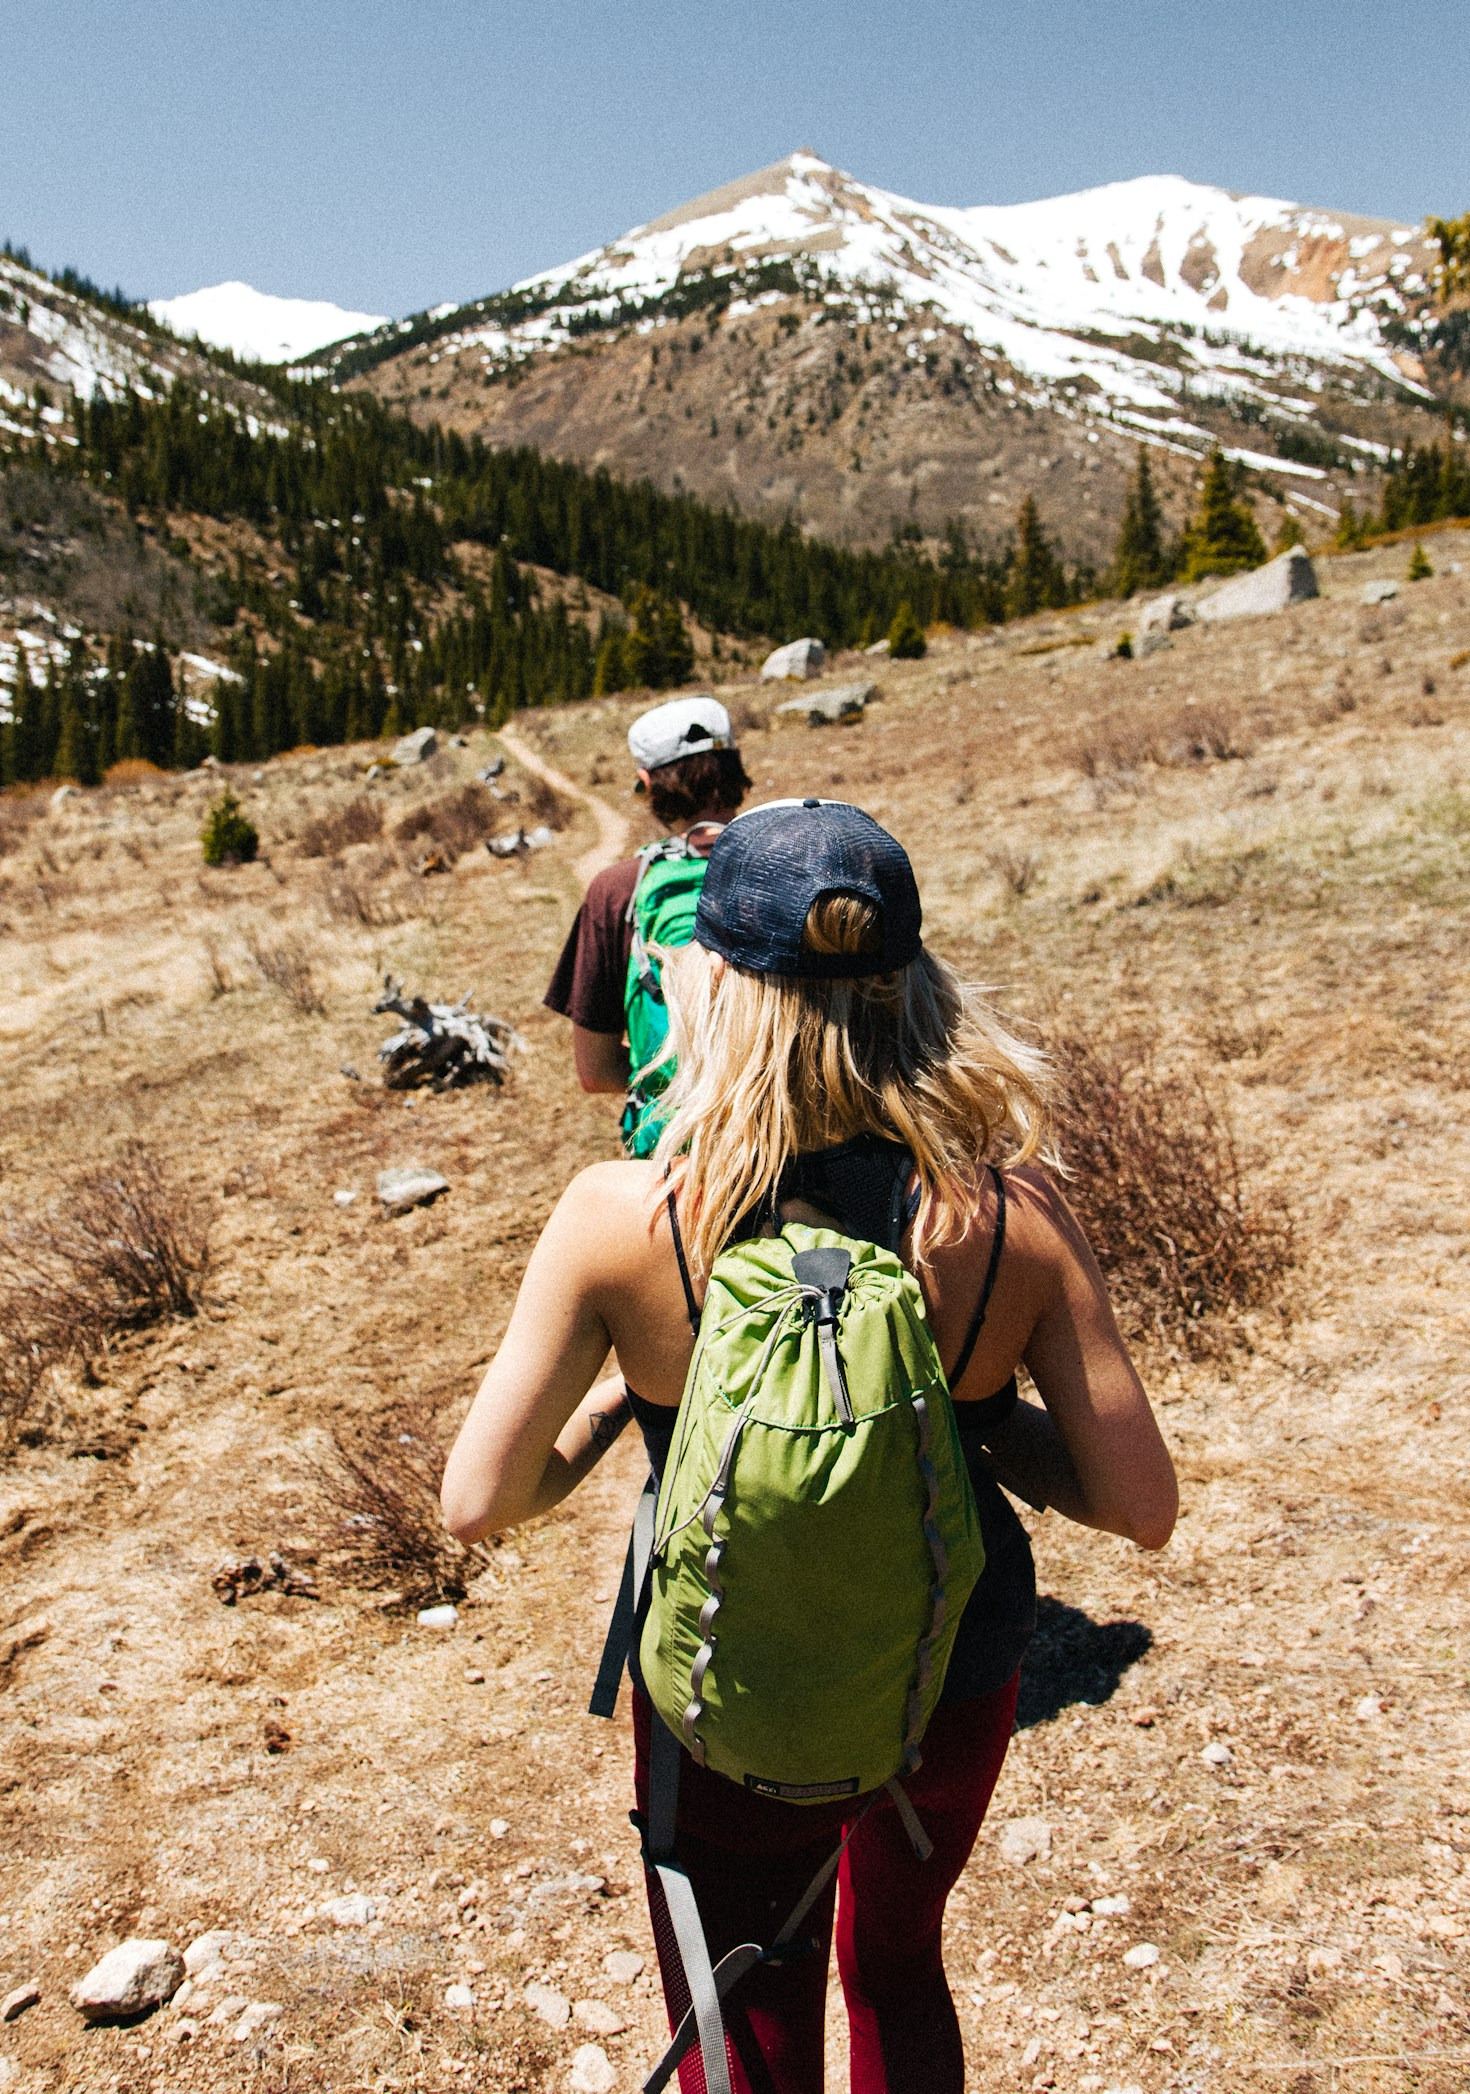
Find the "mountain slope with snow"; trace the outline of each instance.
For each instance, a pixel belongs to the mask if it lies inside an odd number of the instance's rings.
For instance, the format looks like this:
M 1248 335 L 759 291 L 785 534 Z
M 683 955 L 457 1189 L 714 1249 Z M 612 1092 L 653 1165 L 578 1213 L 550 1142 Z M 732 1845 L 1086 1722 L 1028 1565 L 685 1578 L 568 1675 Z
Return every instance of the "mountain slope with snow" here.
M 244 282 L 230 281 L 170 299 L 153 300 L 149 307 L 151 314 L 183 339 L 196 338 L 207 345 L 228 350 L 238 356 L 267 363 L 294 362 L 353 336 L 374 331 L 387 324 L 383 316 L 345 310 L 329 302 L 279 297 L 260 292 Z

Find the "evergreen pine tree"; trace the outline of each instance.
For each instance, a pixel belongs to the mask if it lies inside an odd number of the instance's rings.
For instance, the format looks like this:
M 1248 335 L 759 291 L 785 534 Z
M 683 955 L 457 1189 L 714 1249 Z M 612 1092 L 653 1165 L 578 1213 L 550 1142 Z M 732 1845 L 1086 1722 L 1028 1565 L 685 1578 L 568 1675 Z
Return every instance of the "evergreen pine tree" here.
M 1066 579 L 1055 551 L 1042 528 L 1034 497 L 1027 495 L 1018 514 L 1016 542 L 1012 550 L 1005 592 L 1005 613 L 1008 618 L 1026 617 L 1041 609 L 1059 607 L 1067 601 Z
M 43 694 L 32 679 L 25 647 L 17 641 L 17 661 L 16 680 L 11 693 L 11 768 L 14 781 L 25 783 L 38 781 L 44 774 L 44 725 L 42 716 Z
M 1274 542 L 1273 552 L 1279 554 L 1304 543 L 1302 530 L 1298 519 L 1290 509 L 1285 508 Z
M 920 659 L 927 653 L 926 637 L 909 602 L 905 599 L 898 606 L 888 630 L 889 654 L 891 659 Z
M 602 636 L 596 652 L 593 688 L 594 695 L 601 696 L 619 692 L 628 686 L 624 662 L 623 632 L 621 628 L 609 625 Z
M 1412 551 L 1405 577 L 1410 583 L 1433 577 L 1434 569 L 1425 552 L 1422 544 L 1416 541 Z
M 1228 575 L 1263 564 L 1267 552 L 1250 508 L 1237 497 L 1234 474 L 1222 451 L 1218 448 L 1211 454 L 1196 513 L 1186 532 L 1182 547 L 1184 580 L 1192 581 L 1213 575 Z
M 1112 565 L 1111 584 L 1116 595 L 1125 598 L 1136 591 L 1160 587 L 1171 578 L 1172 565 L 1164 546 L 1162 512 L 1153 486 L 1147 446 L 1139 445 L 1136 472 L 1127 500 Z
M 83 785 L 97 784 L 99 777 L 95 737 L 85 711 L 86 690 L 84 660 L 80 642 L 74 642 L 60 690 L 58 736 L 54 767 L 56 775 Z

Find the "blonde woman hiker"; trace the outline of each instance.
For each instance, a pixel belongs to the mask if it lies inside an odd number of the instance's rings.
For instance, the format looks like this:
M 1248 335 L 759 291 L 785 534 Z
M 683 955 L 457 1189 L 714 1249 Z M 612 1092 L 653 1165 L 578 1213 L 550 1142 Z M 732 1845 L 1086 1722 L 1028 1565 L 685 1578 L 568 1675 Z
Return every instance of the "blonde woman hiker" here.
M 1013 1730 L 1018 1668 L 1035 1620 L 1029 1540 L 1005 1493 L 1153 1550 L 1168 1541 L 1178 1505 L 1172 1464 L 1112 1315 L 1101 1273 L 1050 1169 L 1044 1067 L 923 944 L 917 884 L 900 844 L 855 807 L 812 800 L 759 807 L 729 823 L 711 848 L 691 943 L 664 964 L 675 1071 L 655 1155 L 593 1166 L 570 1185 L 533 1252 L 507 1333 L 449 1458 L 442 1493 L 449 1528 L 467 1542 L 549 1510 L 572 1490 L 632 1417 L 651 1462 L 593 1709 L 610 1714 L 625 1657 L 632 1677 L 637 1813 L 672 2042 L 645 2086 L 711 2094 L 821 2094 L 825 1984 L 833 1935 L 850 2028 L 853 2094 L 959 2094 L 962 2044 L 940 1952 L 945 1902 L 971 1852 Z M 596 1382 L 610 1346 L 628 1380 Z M 1040 1402 L 1017 1396 L 1024 1363 Z

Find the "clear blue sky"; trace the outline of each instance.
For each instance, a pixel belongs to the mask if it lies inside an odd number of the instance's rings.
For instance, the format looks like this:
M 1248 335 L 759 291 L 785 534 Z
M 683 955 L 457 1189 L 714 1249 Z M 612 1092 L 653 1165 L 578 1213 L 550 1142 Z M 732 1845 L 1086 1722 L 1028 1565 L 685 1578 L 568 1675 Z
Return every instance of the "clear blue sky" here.
M 581 252 L 706 188 L 808 145 L 859 177 L 932 203 L 1010 202 L 1154 171 L 1404 220 L 1470 207 L 1470 125 L 1465 121 L 1463 0 L 933 0 L 399 0 L 0 0 L 0 45 L 7 86 L 0 118 L 0 227 L 49 267 L 68 262 L 140 296 L 170 295 L 235 276 L 267 290 L 393 314 L 482 293 Z

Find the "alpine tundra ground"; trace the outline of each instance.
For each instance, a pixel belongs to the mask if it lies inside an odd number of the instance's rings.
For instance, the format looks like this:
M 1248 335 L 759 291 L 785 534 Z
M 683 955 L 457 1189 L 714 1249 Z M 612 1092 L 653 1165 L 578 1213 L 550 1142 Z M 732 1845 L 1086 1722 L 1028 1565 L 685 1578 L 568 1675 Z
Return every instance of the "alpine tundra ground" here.
M 0 806 L 1 1148 L 7 1221 L 34 1226 L 74 1180 L 142 1140 L 214 1217 L 203 1314 L 124 1342 L 27 1412 L 0 1481 L 0 1995 L 33 1982 L 41 1999 L 0 2030 L 0 2088 L 30 2090 L 632 2089 L 661 2039 L 633 1830 L 626 1709 L 611 1729 L 582 1714 L 641 1466 L 626 1438 L 570 1504 L 472 1563 L 456 1627 L 435 1631 L 355 1564 L 366 1531 L 319 1480 L 342 1446 L 381 1464 L 435 1457 L 494 1348 L 531 1242 L 568 1175 L 614 1145 L 613 1109 L 576 1091 L 566 1030 L 538 1001 L 577 896 L 576 864 L 643 820 L 626 791 L 626 700 L 520 718 L 520 748 L 605 804 L 552 800 L 513 758 L 492 818 L 508 829 L 529 808 L 563 822 L 546 849 L 501 862 L 473 843 L 442 875 L 414 871 L 439 812 L 400 839 L 404 815 L 457 793 L 493 751 L 489 738 L 365 785 L 370 751 L 300 752 L 233 781 L 264 834 L 262 863 L 206 872 L 195 839 L 212 782 L 202 774 Z M 1283 1297 L 1198 1360 L 1156 1343 L 1141 1359 L 1183 1475 L 1183 1519 L 1165 1554 L 1032 1518 L 1046 1616 L 991 1822 L 951 1906 L 949 1954 L 976 2090 L 1451 2090 L 1470 2066 L 1466 1602 L 1470 1011 L 1470 573 L 1470 538 L 1434 537 L 1435 576 L 1370 609 L 1362 582 L 1404 573 L 1406 547 L 1321 563 L 1326 598 L 1271 618 L 1185 631 L 1147 659 L 1104 659 L 1129 615 L 1116 607 L 935 643 L 926 662 L 877 667 L 884 696 L 851 728 L 774 727 L 771 690 L 730 691 L 759 791 L 845 794 L 890 823 L 915 855 L 934 944 L 1041 1029 L 1155 1042 L 1167 1066 L 1201 1070 L 1229 1102 L 1254 1186 L 1289 1202 L 1298 1251 Z M 407 1099 L 378 1085 L 372 998 L 385 972 L 513 1019 L 526 1047 L 508 1087 Z M 190 1995 L 133 2027 L 88 2029 L 66 1991 L 108 1945 L 134 1934 L 187 1943 L 223 1933 Z M 269 1589 L 224 1605 L 212 1582 L 222 1563 L 277 1551 L 320 1595 Z M 450 1188 L 434 1205 L 383 1219 L 375 1173 L 410 1161 L 441 1169 Z M 834 2002 L 831 2080 L 840 2084 L 844 2036 Z

